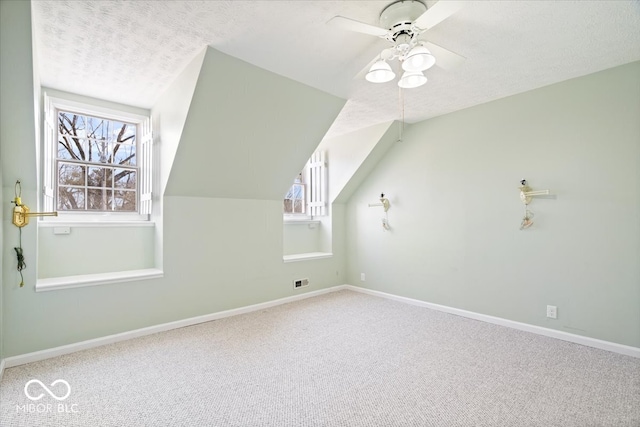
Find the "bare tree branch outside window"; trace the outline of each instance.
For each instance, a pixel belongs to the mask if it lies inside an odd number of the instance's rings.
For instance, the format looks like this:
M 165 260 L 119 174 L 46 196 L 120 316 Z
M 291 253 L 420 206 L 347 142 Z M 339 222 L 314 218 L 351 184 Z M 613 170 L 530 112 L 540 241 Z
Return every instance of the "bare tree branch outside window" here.
M 57 183 L 57 199 L 58 211 L 112 211 L 133 212 L 137 211 L 138 174 L 136 136 L 138 127 L 134 124 L 68 112 L 58 111 Z

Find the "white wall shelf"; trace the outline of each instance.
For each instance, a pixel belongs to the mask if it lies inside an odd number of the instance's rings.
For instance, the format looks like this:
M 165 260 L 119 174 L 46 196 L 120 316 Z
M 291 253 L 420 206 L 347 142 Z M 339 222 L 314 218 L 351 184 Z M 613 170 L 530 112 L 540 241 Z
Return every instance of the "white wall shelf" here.
M 92 274 L 47 278 L 38 279 L 35 286 L 36 292 L 50 291 L 114 283 L 143 280 L 163 277 L 163 271 L 159 269 L 150 268 L 152 269 L 146 269 L 104 273 Z
M 329 258 L 333 257 L 333 253 L 323 252 L 309 252 L 311 253 L 306 253 L 286 255 L 283 256 L 283 261 L 286 263 L 312 260 Z

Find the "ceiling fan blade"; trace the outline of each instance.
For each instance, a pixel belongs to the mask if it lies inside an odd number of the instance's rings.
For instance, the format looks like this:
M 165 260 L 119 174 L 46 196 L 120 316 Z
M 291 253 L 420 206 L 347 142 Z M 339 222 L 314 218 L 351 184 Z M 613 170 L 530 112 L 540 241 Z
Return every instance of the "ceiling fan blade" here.
M 452 70 L 460 66 L 466 59 L 466 58 L 431 42 L 425 42 L 425 46 L 429 49 L 436 59 L 436 65 L 446 70 Z
M 326 23 L 331 25 L 339 27 L 346 30 L 357 32 L 380 37 L 383 37 L 388 34 L 388 30 L 358 21 L 348 18 L 341 16 L 336 16 L 332 18 Z
M 435 26 L 461 9 L 465 5 L 466 1 L 444 0 L 440 0 L 414 21 L 414 25 L 422 30 L 427 30 Z

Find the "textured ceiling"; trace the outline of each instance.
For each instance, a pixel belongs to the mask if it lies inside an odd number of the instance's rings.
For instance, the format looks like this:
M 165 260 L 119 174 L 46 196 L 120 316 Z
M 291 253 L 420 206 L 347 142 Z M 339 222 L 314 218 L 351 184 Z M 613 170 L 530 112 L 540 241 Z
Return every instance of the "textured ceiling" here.
M 390 1 L 220 1 L 123 1 L 39 0 L 32 2 L 37 61 L 42 86 L 49 87 L 140 107 L 149 108 L 191 60 L 207 45 L 260 67 L 348 99 L 347 104 L 329 132 L 334 135 L 402 117 L 410 123 L 630 62 L 640 60 L 640 2 L 636 0 L 612 1 L 470 1 L 457 13 L 425 33 L 422 37 L 468 58 L 462 66 L 448 72 L 435 66 L 426 72 L 429 82 L 420 88 L 403 91 L 402 101 L 395 81 L 378 86 L 353 77 L 389 43 L 376 37 L 347 31 L 325 24 L 336 14 L 377 25 L 380 12 Z M 435 1 L 425 1 L 431 7 Z

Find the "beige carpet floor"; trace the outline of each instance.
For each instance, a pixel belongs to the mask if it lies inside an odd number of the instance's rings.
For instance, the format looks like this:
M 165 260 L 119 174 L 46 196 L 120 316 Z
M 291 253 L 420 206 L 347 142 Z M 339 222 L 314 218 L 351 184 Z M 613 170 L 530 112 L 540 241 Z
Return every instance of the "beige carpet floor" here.
M 588 427 L 593 426 L 640 427 L 640 363 L 638 359 L 350 291 L 340 291 L 272 308 L 96 348 L 6 370 L 0 386 L 0 425 L 7 426 L 337 426 L 423 426 Z M 34 382 L 26 388 L 30 396 L 43 398 L 33 402 L 25 394 L 25 384 L 36 378 L 51 391 Z M 56 379 L 67 381 L 70 395 L 62 400 L 68 388 Z

